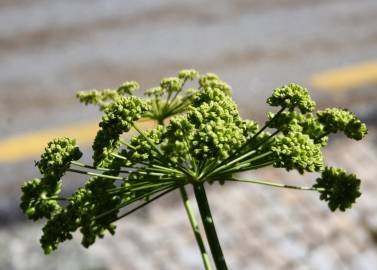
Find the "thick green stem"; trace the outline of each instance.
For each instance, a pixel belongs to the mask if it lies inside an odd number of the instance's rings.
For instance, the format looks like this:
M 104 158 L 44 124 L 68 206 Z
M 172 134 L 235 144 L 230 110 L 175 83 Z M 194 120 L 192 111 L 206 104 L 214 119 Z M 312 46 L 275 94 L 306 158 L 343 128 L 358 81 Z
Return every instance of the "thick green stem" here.
M 202 183 L 194 185 L 194 189 L 195 195 L 204 227 L 213 258 L 217 270 L 228 270 L 226 263 L 222 250 L 216 231 L 212 216 L 204 187 Z
M 164 125 L 164 118 L 158 118 L 157 121 L 159 125 Z
M 183 185 L 180 189 L 181 196 L 190 222 L 191 227 L 194 233 L 196 241 L 200 251 L 204 267 L 207 270 L 212 270 L 208 254 L 207 253 L 201 234 L 198 224 L 193 211 L 190 200 L 189 199 L 186 191 Z

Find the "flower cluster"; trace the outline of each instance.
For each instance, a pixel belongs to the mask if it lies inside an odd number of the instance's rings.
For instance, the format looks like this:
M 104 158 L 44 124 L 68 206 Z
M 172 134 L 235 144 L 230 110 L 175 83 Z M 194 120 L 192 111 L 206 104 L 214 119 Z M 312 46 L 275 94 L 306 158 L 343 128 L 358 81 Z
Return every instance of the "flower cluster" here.
M 116 226 L 111 221 L 116 218 L 118 212 L 113 210 L 120 204 L 120 198 L 109 193 L 108 190 L 115 188 L 113 182 L 106 178 L 97 177 L 93 177 L 85 186 L 81 188 L 72 195 L 66 208 L 60 207 L 48 220 L 46 224 L 43 228 L 43 234 L 40 241 L 44 252 L 47 254 L 56 249 L 61 242 L 72 239 L 72 233 L 79 228 L 83 236 L 82 241 L 83 246 L 88 247 L 95 242 L 97 236 L 102 238 L 106 230 L 114 235 Z M 106 217 L 100 218 L 96 217 L 107 211 L 111 211 Z
M 131 95 L 137 90 L 141 87 L 140 86 L 136 81 L 127 81 L 129 82 L 125 82 L 118 87 L 117 91 L 120 95 L 124 95 L 126 94 Z
M 81 158 L 82 154 L 76 144 L 75 140 L 74 140 L 65 137 L 53 140 L 49 143 L 41 157 L 41 160 L 36 163 L 40 173 L 44 176 L 40 179 L 38 178 L 24 183 L 22 187 L 21 208 L 26 215 L 31 219 L 36 220 L 44 217 L 49 218 L 57 211 L 61 208 L 55 199 L 59 194 L 61 190 L 61 178 L 69 167 L 71 162 Z
M 191 81 L 199 77 L 199 72 L 193 69 L 183 69 L 185 70 L 181 70 L 178 74 L 178 77 L 183 80 L 186 81 Z
M 272 106 L 280 106 L 284 108 L 288 108 L 291 111 L 298 107 L 302 113 L 311 112 L 315 109 L 315 103 L 310 97 L 308 90 L 295 83 L 291 83 L 278 88 L 273 91 L 273 95 L 269 98 L 268 97 L 267 103 Z
M 57 211 L 60 207 L 58 203 L 54 200 L 48 199 L 57 195 L 60 191 L 60 185 L 56 185 L 54 190 L 46 182 L 41 179 L 37 178 L 30 181 L 24 183 L 21 188 L 23 194 L 21 198 L 21 204 L 20 206 L 22 210 L 27 216 L 30 219 L 36 220 L 44 217 L 49 219 L 53 213 Z
M 112 162 L 114 158 L 111 154 L 117 150 L 120 145 L 119 138 L 121 134 L 129 131 L 132 127 L 134 122 L 141 118 L 144 112 L 148 110 L 148 105 L 139 98 L 134 96 L 126 97 L 128 98 L 122 96 L 105 108 L 102 120 L 99 124 L 101 129 L 98 132 L 93 145 L 94 154 L 93 155 L 94 164 L 101 167 L 106 166 L 108 162 Z
M 140 98 L 133 96 L 127 98 L 121 97 L 117 100 L 109 105 L 105 110 L 103 115 L 102 120 L 99 125 L 103 130 L 111 129 L 113 133 L 120 134 L 127 132 L 131 129 L 133 122 L 141 118 L 143 113 L 148 109 L 144 102 Z
M 81 102 L 87 105 L 92 104 L 97 105 L 103 110 L 112 102 L 125 95 L 132 95 L 140 87 L 138 83 L 134 81 L 129 81 L 120 85 L 116 90 L 112 89 L 96 90 L 83 91 L 79 91 L 76 96 L 78 97 Z
M 121 153 L 126 159 L 124 161 L 126 166 L 131 166 L 138 163 L 143 162 L 153 162 L 153 159 L 157 158 L 157 154 L 155 150 L 152 146 L 151 143 L 156 145 L 160 144 L 163 136 L 166 132 L 166 126 L 158 125 L 157 127 L 151 130 L 145 131 L 143 135 L 132 136 L 128 145 L 128 150 L 123 149 Z
M 307 89 L 292 83 L 275 89 L 266 102 L 272 106 L 280 106 L 280 111 L 269 114 L 265 125 L 261 127 L 254 121 L 242 119 L 235 103 L 231 97 L 231 87 L 212 73 L 201 75 L 196 70 L 181 70 L 177 76 L 162 79 L 159 86 L 146 90 L 142 99 L 132 94 L 140 86 L 135 82 L 127 82 L 115 90 L 81 92 L 77 95 L 84 104 L 96 104 L 104 111 L 93 146 L 93 165 L 75 162 L 82 156 L 74 140 L 66 138 L 55 140 L 49 144 L 37 165 L 43 177 L 25 183 L 22 188 L 23 193 L 21 207 L 29 218 L 36 219 L 43 217 L 47 219 L 41 240 L 42 248 L 48 253 L 57 248 L 59 243 L 72 238 L 72 233 L 79 229 L 83 236 L 82 243 L 87 248 L 107 231 L 113 234 L 115 230 L 114 222 L 167 193 L 189 184 L 196 188 L 206 182 L 210 183 L 232 181 L 242 181 L 235 178 L 237 173 L 269 166 L 304 172 L 322 172 L 322 176 L 312 188 L 293 187 L 297 189 L 307 189 L 319 192 L 321 200 L 326 200 L 331 210 L 350 208 L 359 196 L 360 180 L 342 170 L 326 167 L 324 163 L 321 148 L 327 145 L 328 134 L 343 131 L 349 138 L 360 140 L 367 132 L 366 125 L 351 112 L 336 108 L 327 109 L 315 113 L 315 103 L 311 98 Z M 68 198 L 58 197 L 61 189 L 61 178 L 67 171 L 88 175 L 89 181 Z M 158 122 L 157 127 L 145 131 L 138 128 L 137 121 L 141 118 L 149 118 Z M 121 137 L 133 127 L 138 133 L 127 140 Z M 187 81 L 197 81 L 197 88 L 184 89 Z M 252 180 L 253 183 L 292 188 L 284 185 Z M 128 211 L 122 213 L 124 206 Z
M 299 132 L 290 132 L 285 135 L 280 135 L 276 137 L 274 143 L 272 143 L 271 150 L 274 155 L 274 167 L 286 168 L 288 170 L 297 169 L 301 174 L 305 171 L 312 172 L 317 172 L 322 170 L 324 166 L 323 163 L 321 150 L 319 144 L 315 144 L 313 140 L 307 135 Z
M 44 175 L 44 177 L 56 182 L 62 177 L 66 170 L 69 166 L 71 161 L 77 160 L 81 158 L 82 154 L 78 147 L 75 140 L 68 138 L 64 137 L 62 138 L 56 139 L 48 143 L 48 145 L 45 149 L 45 152 L 41 155 L 41 160 L 36 163 L 39 169 L 40 173 Z
M 344 211 L 348 208 L 351 208 L 353 203 L 355 203 L 356 199 L 361 196 L 360 187 L 361 181 L 353 174 L 348 174 L 343 170 L 339 168 L 330 167 L 326 167 L 322 173 L 321 177 L 316 180 L 317 183 L 313 185 L 313 187 L 319 189 L 320 195 L 320 199 L 328 202 L 329 207 L 333 212 L 337 209 Z
M 242 125 L 242 121 L 235 104 L 230 97 L 218 88 L 213 88 L 210 84 L 204 85 L 202 91 L 198 92 L 191 105 L 188 109 L 186 115 L 174 117 L 171 121 L 167 128 L 168 135 L 162 147 L 169 155 L 173 157 L 185 153 L 182 157 L 189 155 L 199 163 L 204 160 L 210 160 L 214 158 L 221 161 L 229 156 L 234 150 L 242 145 L 246 141 L 245 134 L 246 127 Z
M 232 91 L 231 87 L 226 83 L 220 80 L 218 76 L 216 74 L 210 73 L 205 74 L 207 75 L 202 76 L 199 80 L 199 84 L 201 88 L 206 88 L 217 89 L 229 96 L 231 95 Z
M 283 112 L 277 115 L 271 112 L 268 114 L 269 122 L 269 127 L 277 129 L 285 135 L 291 132 L 299 132 L 308 135 L 315 143 L 319 143 L 324 147 L 327 143 L 328 139 L 327 135 L 328 135 L 324 129 L 324 125 L 311 113 L 302 114 L 296 111 L 291 111 L 287 112 Z
M 367 128 L 365 124 L 360 121 L 355 115 L 355 114 L 345 109 L 335 108 L 329 108 L 322 111 L 317 112 L 318 117 L 318 121 L 324 125 L 324 131 L 327 133 L 335 133 L 339 131 L 344 132 L 347 137 L 357 140 L 361 140 L 367 133 Z

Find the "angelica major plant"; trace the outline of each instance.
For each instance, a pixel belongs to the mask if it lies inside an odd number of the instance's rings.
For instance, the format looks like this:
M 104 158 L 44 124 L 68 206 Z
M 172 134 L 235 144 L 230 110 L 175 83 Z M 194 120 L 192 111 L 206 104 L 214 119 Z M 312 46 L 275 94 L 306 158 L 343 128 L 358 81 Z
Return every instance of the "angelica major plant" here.
M 326 146 L 331 133 L 343 132 L 350 139 L 361 140 L 367 133 L 367 127 L 349 110 L 338 108 L 330 108 L 320 111 L 315 111 L 316 104 L 311 98 L 307 89 L 293 83 L 274 89 L 266 103 L 277 108 L 275 113 L 270 112 L 262 128 L 255 121 L 243 119 L 231 97 L 231 87 L 213 74 L 200 75 L 196 70 L 182 70 L 177 77 L 164 78 L 159 86 L 146 90 L 143 98 L 133 94 L 140 86 L 135 82 L 126 82 L 117 89 L 83 91 L 78 93 L 79 100 L 86 104 L 98 105 L 103 112 L 98 131 L 93 143 L 92 165 L 79 162 L 82 154 L 74 139 L 63 137 L 51 141 L 36 164 L 41 174 L 40 178 L 25 182 L 22 187 L 21 208 L 29 219 L 36 220 L 43 218 L 48 220 L 42 230 L 41 245 L 46 255 L 59 247 L 60 243 L 73 238 L 72 233 L 78 230 L 82 233 L 82 245 L 88 247 L 108 232 L 115 234 L 116 222 L 168 193 L 179 190 L 201 254 L 204 268 L 211 269 L 210 262 L 186 189 L 192 186 L 208 243 L 216 269 L 228 269 L 217 234 L 206 192 L 205 184 L 222 184 L 233 182 L 241 182 L 307 191 L 317 192 L 320 199 L 326 201 L 331 211 L 344 211 L 352 206 L 360 194 L 360 179 L 342 169 L 324 165 L 322 148 Z M 240 179 L 237 174 L 269 166 L 297 171 L 301 174 L 315 172 L 322 174 L 310 186 L 295 186 L 258 179 Z M 86 175 L 89 180 L 69 197 L 61 197 L 62 179 L 66 172 Z M 146 130 L 140 128 L 137 121 L 143 117 L 157 121 L 156 127 Z M 138 133 L 128 139 L 123 136 L 133 128 Z M 195 88 L 186 88 L 187 81 L 198 82 Z

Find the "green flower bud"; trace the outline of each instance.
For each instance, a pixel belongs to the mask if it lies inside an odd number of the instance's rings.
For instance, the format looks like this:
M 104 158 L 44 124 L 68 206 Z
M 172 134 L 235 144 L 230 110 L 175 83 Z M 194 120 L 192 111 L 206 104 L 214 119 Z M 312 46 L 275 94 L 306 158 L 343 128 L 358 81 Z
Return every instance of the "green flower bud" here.
M 214 81 L 218 81 L 219 79 L 219 78 L 216 74 L 212 73 L 208 73 L 204 75 L 202 75 L 199 79 L 199 85 L 202 87 L 204 87 Z
M 146 90 L 144 94 L 145 94 L 145 96 L 158 98 L 162 96 L 163 96 L 164 92 L 163 88 L 159 86 L 158 87 L 154 87 Z
M 184 69 L 179 72 L 178 77 L 179 78 L 186 81 L 189 80 L 193 80 L 199 77 L 199 72 L 193 69 Z
M 322 154 L 320 149 L 320 145 L 314 143 L 312 139 L 307 135 L 303 134 L 299 132 L 290 132 L 286 135 L 280 135 L 276 137 L 274 141 L 271 145 L 271 150 L 274 155 L 274 167 L 284 168 L 288 171 L 294 169 L 298 170 L 301 174 L 305 171 L 312 172 L 317 171 L 321 171 L 323 168 L 323 159 Z
M 345 109 L 337 108 L 328 108 L 322 111 L 318 111 L 317 114 L 319 122 L 323 124 L 325 132 L 330 133 L 335 133 L 339 131 L 343 131 L 347 137 L 357 140 L 361 139 L 366 135 L 368 131 L 366 125 L 359 120 L 355 115 L 355 114 Z
M 118 211 L 114 211 L 100 218 L 95 218 L 105 212 L 114 209 L 120 202 L 120 198 L 107 192 L 107 190 L 115 188 L 114 183 L 108 179 L 97 177 L 93 177 L 88 183 L 73 194 L 66 209 L 61 209 L 51 216 L 43 229 L 43 234 L 41 238 L 42 247 L 47 254 L 56 249 L 60 243 L 72 239 L 72 233 L 79 228 L 83 235 L 82 244 L 87 247 L 94 243 L 97 237 L 102 238 L 106 230 L 113 234 L 115 231 L 115 225 L 111 223 L 117 215 Z
M 59 244 L 64 241 L 72 239 L 72 232 L 76 229 L 75 225 L 72 229 L 72 224 L 70 224 L 70 220 L 71 221 L 67 215 L 67 212 L 63 209 L 61 209 L 49 219 L 45 225 L 42 230 L 43 234 L 40 240 L 40 242 L 45 254 L 49 254 L 53 251 L 56 250 Z
M 267 103 L 272 106 L 280 106 L 284 108 L 288 108 L 291 112 L 297 107 L 302 113 L 312 112 L 315 108 L 316 104 L 311 98 L 309 94 L 307 89 L 302 87 L 299 85 L 294 83 L 290 83 L 279 88 L 274 89 L 272 96 L 267 99 Z
M 326 133 L 324 129 L 324 127 L 311 113 L 305 115 L 305 119 L 299 124 L 302 126 L 302 132 L 305 134 L 309 135 L 310 138 L 314 140 L 314 142 L 319 144 L 323 146 L 327 145 L 328 139 L 327 135 L 326 137 L 325 135 Z
M 201 88 L 206 89 L 215 89 L 219 90 L 229 96 L 232 94 L 232 90 L 230 86 L 226 83 L 220 80 L 217 75 L 216 75 L 212 73 L 207 73 L 206 75 L 202 76 L 199 80 L 199 84 Z
M 236 106 L 232 99 L 221 90 L 217 88 L 212 88 L 208 87 L 197 93 L 192 104 L 188 109 L 186 115 L 182 116 L 173 117 L 170 124 L 167 128 L 167 135 L 162 147 L 167 155 L 173 161 L 179 160 L 183 162 L 188 156 L 198 160 L 218 158 L 220 161 L 226 158 L 245 142 L 247 133 L 245 123 L 243 123 L 239 114 Z M 251 128 L 250 122 L 249 127 Z
M 321 146 L 325 146 L 327 143 L 328 137 L 323 135 L 327 134 L 326 133 L 322 124 L 310 113 L 302 114 L 296 111 L 292 111 L 288 112 L 283 112 L 277 115 L 271 113 L 267 114 L 269 119 L 267 123 L 270 128 L 276 128 L 284 134 L 291 132 L 300 132 L 309 136 L 315 143 L 319 143 Z
M 353 174 L 348 174 L 343 170 L 338 168 L 330 167 L 326 167 L 324 171 L 322 172 L 322 176 L 316 180 L 318 182 L 312 187 L 320 189 L 324 189 L 320 191 L 320 199 L 328 202 L 329 207 L 333 212 L 337 209 L 344 211 L 348 208 L 351 208 L 353 203 L 355 203 L 356 199 L 361 196 L 360 187 L 361 181 Z
M 259 126 L 255 121 L 249 120 L 243 120 L 241 124 L 241 127 L 244 131 L 244 136 L 246 137 L 250 137 L 258 132 L 259 128 Z
M 76 140 L 64 137 L 62 138 L 54 139 L 53 141 L 49 142 L 47 147 L 45 148 L 45 152 L 41 155 L 41 160 L 36 163 L 40 171 L 44 176 L 50 180 L 57 182 L 64 174 L 69 167 L 71 161 L 74 161 L 80 159 L 82 155 L 82 153 L 76 145 Z
M 31 219 L 36 220 L 43 217 L 49 218 L 55 212 L 61 208 L 55 199 L 49 199 L 58 195 L 61 190 L 61 177 L 65 174 L 66 170 L 70 167 L 71 161 L 77 160 L 83 155 L 77 146 L 75 140 L 67 138 L 58 138 L 60 139 L 55 139 L 49 143 L 41 157 L 41 160 L 36 163 L 40 171 L 45 176 L 41 179 L 36 179 L 23 183 L 22 190 L 23 194 L 21 200 L 21 207 L 24 213 Z
M 35 180 L 28 181 L 24 183 L 21 188 L 23 194 L 22 194 L 20 207 L 29 219 L 36 220 L 44 217 L 49 218 L 52 214 L 60 209 L 59 204 L 54 200 L 50 200 L 49 198 L 56 195 L 60 192 L 61 185 L 56 183 L 54 191 L 50 189 L 52 188 L 48 186 L 43 179 L 33 179 Z
M 179 78 L 175 77 L 168 77 L 170 78 L 165 78 L 161 81 L 160 85 L 162 89 L 166 89 L 166 90 L 168 93 L 179 92 L 181 91 L 183 84 L 183 80 Z
M 128 132 L 131 128 L 133 123 L 142 117 L 143 113 L 148 109 L 146 104 L 139 98 L 134 96 L 126 97 L 128 98 L 122 96 L 117 100 L 111 104 L 105 109 L 100 126 L 104 129 L 111 129 L 113 133 L 117 134 L 121 134 L 124 132 Z
M 99 105 L 99 106 L 101 110 L 105 109 L 109 102 L 116 100 L 120 96 L 119 92 L 116 91 L 111 89 L 105 89 L 100 91 L 96 90 L 82 91 L 77 92 L 76 96 L 79 98 L 80 102 L 85 104 L 86 105 L 91 104 L 95 105 Z
M 108 192 L 108 190 L 113 189 L 116 187 L 113 182 L 108 179 L 97 177 L 93 177 L 85 186 L 80 194 L 78 194 L 77 199 L 73 197 L 72 209 L 79 209 L 80 227 L 80 232 L 83 234 L 82 245 L 88 247 L 94 243 L 97 237 L 103 238 L 105 230 L 109 232 L 114 235 L 115 225 L 111 222 L 117 217 L 118 211 L 114 211 L 100 218 L 95 218 L 98 216 L 117 207 L 121 202 L 121 198 Z
M 120 144 L 118 139 L 122 133 L 127 132 L 131 129 L 134 122 L 141 118 L 144 113 L 149 109 L 148 105 L 139 98 L 134 96 L 126 97 L 122 96 L 106 108 L 103 115 L 102 120 L 99 124 L 101 128 L 97 134 L 92 148 L 94 152 L 93 157 L 95 167 L 96 166 L 106 166 L 114 161 L 114 158 L 111 154 L 116 151 Z
M 344 131 L 347 137 L 356 140 L 361 140 L 368 132 L 368 130 L 366 124 L 361 122 L 359 119 L 354 118 L 348 123 L 345 130 Z
M 146 161 L 153 162 L 153 159 L 157 154 L 154 149 L 149 142 L 153 142 L 156 146 L 160 144 L 164 135 L 166 131 L 166 127 L 162 126 L 163 125 L 158 125 L 155 129 L 144 131 L 144 135 L 150 140 L 148 141 L 141 135 L 131 137 L 130 145 L 133 147 L 127 147 L 127 151 L 123 150 L 122 155 L 126 157 L 130 163 L 128 164 L 135 164 L 139 162 Z
M 92 158 L 93 156 L 94 165 L 100 167 L 106 167 L 114 161 L 114 157 L 110 153 L 116 152 L 118 148 L 120 145 L 119 138 L 119 134 L 112 134 L 110 130 L 106 129 L 107 130 L 100 129 L 97 133 L 92 147 L 93 151 L 94 152 Z
M 290 132 L 302 132 L 303 128 L 302 129 L 301 123 L 303 123 L 305 119 L 304 115 L 303 115 L 298 112 L 294 111 L 289 111 L 291 112 L 283 112 L 277 115 L 274 115 L 276 114 L 270 112 L 268 115 L 268 120 L 266 124 L 271 128 L 275 128 L 282 132 L 283 134 L 287 134 Z
M 129 81 L 122 84 L 118 87 L 117 91 L 120 95 L 129 94 L 127 95 L 132 95 L 134 91 L 138 90 L 140 87 L 140 85 L 135 81 Z

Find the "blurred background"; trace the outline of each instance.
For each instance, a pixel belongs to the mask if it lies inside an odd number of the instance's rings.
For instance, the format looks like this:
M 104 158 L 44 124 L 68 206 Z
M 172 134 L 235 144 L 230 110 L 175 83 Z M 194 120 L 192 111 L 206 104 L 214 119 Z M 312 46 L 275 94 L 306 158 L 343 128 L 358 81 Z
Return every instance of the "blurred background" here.
M 86 158 L 90 157 L 89 150 L 101 115 L 96 108 L 81 106 L 75 97 L 76 90 L 114 88 L 126 80 L 136 80 L 145 88 L 157 85 L 163 76 L 174 76 L 181 68 L 196 68 L 202 73 L 214 72 L 233 87 L 234 97 L 244 117 L 256 119 L 263 123 L 268 108 L 264 101 L 274 88 L 289 82 L 296 82 L 309 88 L 319 107 L 344 106 L 354 111 L 368 124 L 369 134 L 363 142 L 350 141 L 341 136 L 333 138 L 325 151 L 327 163 L 355 173 L 362 179 L 363 195 L 351 211 L 331 213 L 326 204 L 320 201 L 317 194 L 251 185 L 232 184 L 208 186 L 208 193 L 219 235 L 230 269 L 377 269 L 377 146 L 376 128 L 377 98 L 377 0 L 263 0 L 208 1 L 204 0 L 174 1 L 168 0 L 108 1 L 90 0 L 58 1 L 36 0 L 0 0 L 0 270 L 43 269 L 131 270 L 138 269 L 202 269 L 200 257 L 178 194 L 171 194 L 119 222 L 116 235 L 99 241 L 88 250 L 81 247 L 79 234 L 72 241 L 62 244 L 59 250 L 48 256 L 43 255 L 39 245 L 42 223 L 26 221 L 19 210 L 20 186 L 23 181 L 39 176 L 34 164 L 51 137 L 66 135 L 76 137 L 86 152 Z M 279 182 L 311 185 L 317 175 L 288 174 L 279 170 L 263 170 L 247 175 Z

